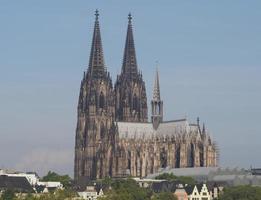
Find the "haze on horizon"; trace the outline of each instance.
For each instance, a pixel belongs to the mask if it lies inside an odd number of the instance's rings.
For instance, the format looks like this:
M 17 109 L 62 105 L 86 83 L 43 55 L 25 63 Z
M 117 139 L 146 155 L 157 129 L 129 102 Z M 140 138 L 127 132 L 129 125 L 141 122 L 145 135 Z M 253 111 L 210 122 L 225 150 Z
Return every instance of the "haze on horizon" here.
M 145 0 L 141 2 L 137 0 L 127 1 L 113 0 L 109 2 L 100 0 L 94 2 L 81 0 L 73 2 L 69 0 L 41 1 L 26 0 L 22 1 L 12 1 L 2 0 L 0 4 L 1 43 L 0 50 L 0 168 L 8 168 L 29 171 L 38 171 L 41 175 L 50 170 L 73 175 L 74 146 L 78 95 L 83 72 L 87 69 L 94 22 L 94 12 L 97 7 L 100 12 L 100 24 L 106 65 L 114 81 L 121 68 L 127 25 L 127 16 L 130 11 L 133 16 L 134 36 L 139 69 L 142 70 L 146 86 L 149 109 L 156 64 L 159 60 L 161 96 L 164 103 L 164 119 L 169 120 L 187 117 L 192 123 L 199 116 L 220 147 L 220 167 L 261 167 L 260 152 L 261 131 L 260 127 L 261 105 L 261 83 L 260 79 L 261 69 L 261 2 L 257 0 L 247 2 L 243 0 L 197 1 L 180 1 L 168 0 L 161 2 Z

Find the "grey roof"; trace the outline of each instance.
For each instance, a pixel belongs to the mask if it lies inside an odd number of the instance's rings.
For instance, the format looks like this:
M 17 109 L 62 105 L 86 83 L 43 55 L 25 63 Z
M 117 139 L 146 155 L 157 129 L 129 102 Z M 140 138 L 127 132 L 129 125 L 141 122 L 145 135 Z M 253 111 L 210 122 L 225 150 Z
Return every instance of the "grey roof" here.
M 186 187 L 184 188 L 186 192 L 188 195 L 192 194 L 193 190 L 194 190 L 194 186 L 190 185 L 186 185 L 188 186 L 184 186 Z
M 159 175 L 159 174 L 166 173 L 172 173 L 177 176 L 190 176 L 194 177 L 199 176 L 205 176 L 207 177 L 210 173 L 215 172 L 220 168 L 214 167 L 195 167 L 193 168 L 175 168 L 167 169 L 167 168 L 162 170 L 161 172 L 148 175 L 147 178 L 153 178 Z
M 32 192 L 34 191 L 32 187 L 26 178 L 27 177 L 15 177 L 3 175 L 1 175 L 0 178 L 0 188 L 3 189 L 10 189 L 21 192 Z
M 251 173 L 254 175 L 261 175 L 261 168 L 254 168 L 256 169 L 251 169 Z
M 198 126 L 190 125 L 187 119 L 179 119 L 181 120 L 168 121 L 160 123 L 159 127 L 155 130 L 152 123 L 145 123 L 123 122 L 116 122 L 118 129 L 120 138 L 143 138 L 164 137 L 173 137 L 180 138 L 191 137 L 192 135 L 196 138 L 200 139 L 200 135 L 199 128 Z
M 153 191 L 158 193 L 159 192 L 175 192 L 176 188 L 176 185 L 179 183 L 175 182 L 164 181 L 162 182 L 153 182 L 151 186 L 151 188 Z

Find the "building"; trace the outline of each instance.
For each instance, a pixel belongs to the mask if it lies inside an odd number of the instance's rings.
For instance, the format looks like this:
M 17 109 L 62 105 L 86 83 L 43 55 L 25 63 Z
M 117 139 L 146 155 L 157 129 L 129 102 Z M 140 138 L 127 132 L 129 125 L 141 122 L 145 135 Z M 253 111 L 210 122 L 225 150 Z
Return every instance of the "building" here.
M 34 188 L 33 187 L 30 183 L 26 177 L 17 176 L 17 177 L 14 176 L 0 175 L 0 192 L 6 190 L 13 190 L 22 193 L 29 193 L 34 192 Z
M 176 175 L 177 176 L 189 176 L 196 180 L 198 182 L 207 182 L 216 183 L 220 186 L 233 186 L 244 185 L 261 186 L 261 176 L 255 174 L 254 176 L 253 171 L 244 169 L 235 168 L 231 168 L 209 167 L 194 167 L 192 168 L 167 168 L 163 169 L 158 172 L 153 174 L 149 174 L 146 178 L 150 179 L 154 179 L 157 176 L 163 173 L 171 173 Z
M 160 182 L 153 182 L 150 187 L 152 191 L 156 193 L 165 192 L 170 192 L 177 197 L 178 200 L 211 200 L 217 198 L 221 193 L 223 189 L 224 188 L 217 185 L 218 184 L 211 185 L 211 187 L 204 183 L 195 185 L 185 185 L 181 183 L 177 182 L 162 181 Z
M 124 50 L 122 67 L 121 72 L 117 77 L 115 84 L 113 85 L 111 77 L 105 66 L 103 50 L 101 37 L 98 11 L 96 10 L 93 37 L 88 69 L 84 74 L 81 82 L 78 106 L 78 115 L 75 142 L 75 151 L 74 174 L 75 180 L 79 183 L 83 183 L 89 180 L 98 179 L 106 177 L 123 177 L 127 176 L 142 177 L 158 172 L 161 168 L 200 167 L 213 167 L 217 166 L 217 147 L 209 135 L 204 125 L 200 126 L 199 120 L 195 123 L 189 123 L 187 119 L 181 119 L 168 121 L 164 121 L 163 116 L 163 102 L 160 96 L 160 89 L 159 74 L 157 70 L 156 74 L 153 95 L 151 102 L 151 120 L 148 122 L 148 109 L 145 83 L 142 74 L 138 68 L 135 50 L 132 21 L 132 17 L 129 13 L 126 42 Z
M 188 200 L 188 195 L 183 185 L 181 184 L 179 184 L 176 189 L 174 193 L 174 194 L 177 198 L 177 200 Z
M 250 171 L 252 175 L 261 176 L 261 168 L 251 168 Z
M 26 192 L 35 193 L 45 193 L 59 189 L 63 189 L 63 185 L 59 182 L 50 181 L 48 182 L 44 182 L 40 181 L 40 177 L 36 173 L 32 172 L 26 172 L 28 173 L 23 172 L 19 172 L 7 170 L 0 170 L 0 190 L 2 190 L 11 189 L 19 192 L 23 192 L 28 193 Z
M 192 187 L 190 186 L 185 187 L 185 189 L 188 195 L 188 200 L 212 200 L 212 196 L 211 196 L 206 184 L 198 184 L 200 185 L 196 185 Z
M 152 184 L 155 183 L 159 183 L 164 182 L 167 180 L 153 179 L 149 179 L 143 178 L 133 177 L 135 178 L 131 178 L 136 181 L 140 187 L 146 188 L 151 187 Z
M 46 193 L 54 191 L 59 189 L 63 189 L 63 184 L 61 184 L 61 182 L 50 181 L 46 182 L 38 181 L 36 187 L 40 189 L 36 192 L 41 193 Z
M 85 191 L 79 192 L 78 193 L 78 194 L 81 199 L 88 200 L 96 200 L 99 198 L 97 197 L 102 197 L 104 194 L 102 188 L 99 189 L 99 192 L 97 192 L 97 188 L 94 187 L 96 186 L 87 186 Z

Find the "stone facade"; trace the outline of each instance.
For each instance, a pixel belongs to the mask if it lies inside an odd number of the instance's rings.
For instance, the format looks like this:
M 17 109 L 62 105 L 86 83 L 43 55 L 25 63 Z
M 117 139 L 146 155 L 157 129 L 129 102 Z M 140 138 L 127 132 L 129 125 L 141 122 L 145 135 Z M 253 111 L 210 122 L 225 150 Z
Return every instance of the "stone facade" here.
M 113 177 L 122 177 L 130 175 L 140 177 L 144 177 L 149 174 L 157 172 L 161 168 L 171 167 L 169 168 L 212 166 L 217 166 L 217 149 L 207 132 L 204 125 L 201 130 L 199 123 L 191 124 L 185 119 L 169 121 L 163 121 L 163 102 L 160 98 L 160 88 L 158 71 L 156 75 L 153 93 L 153 98 L 151 102 L 152 112 L 151 122 L 148 122 L 148 116 L 146 90 L 141 71 L 139 73 L 136 57 L 132 26 L 132 17 L 129 15 L 126 41 L 121 74 L 117 76 L 116 82 L 113 88 L 112 79 L 106 69 L 104 62 L 102 43 L 99 25 L 98 12 L 96 11 L 96 16 L 89 65 L 86 73 L 85 71 L 81 83 L 78 107 L 78 117 L 75 142 L 75 156 L 74 175 L 76 181 L 82 181 L 103 178 L 108 176 Z

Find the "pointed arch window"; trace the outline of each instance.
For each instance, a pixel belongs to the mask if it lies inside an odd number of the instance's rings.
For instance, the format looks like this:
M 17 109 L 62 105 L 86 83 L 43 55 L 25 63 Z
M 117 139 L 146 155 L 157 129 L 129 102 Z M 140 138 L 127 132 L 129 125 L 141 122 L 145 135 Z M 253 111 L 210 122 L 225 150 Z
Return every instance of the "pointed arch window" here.
M 166 168 L 167 166 L 167 150 L 166 152 L 165 148 L 163 148 L 160 153 L 160 164 L 161 168 Z
M 136 94 L 134 94 L 133 101 L 133 110 L 136 110 L 137 111 L 139 106 L 138 105 L 138 98 Z
M 100 139 L 103 139 L 105 136 L 105 127 L 103 123 L 101 123 L 100 130 Z
M 129 169 L 130 171 L 131 167 L 131 153 L 132 152 L 128 151 L 128 165 L 127 169 Z
M 99 102 L 99 108 L 102 108 L 102 110 L 105 106 L 105 98 L 103 92 L 100 93 Z

